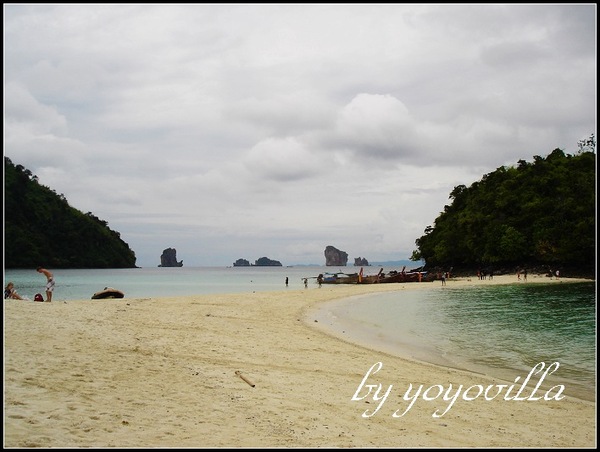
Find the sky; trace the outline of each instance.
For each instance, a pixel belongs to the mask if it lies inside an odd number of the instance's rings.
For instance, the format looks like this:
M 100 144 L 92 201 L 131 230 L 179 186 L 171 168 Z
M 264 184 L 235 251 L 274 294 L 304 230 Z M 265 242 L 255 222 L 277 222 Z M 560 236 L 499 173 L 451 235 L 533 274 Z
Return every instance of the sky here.
M 65 196 L 71 206 L 106 221 L 136 253 L 138 267 L 156 267 L 165 248 L 174 248 L 185 266 L 230 266 L 239 258 L 253 262 L 263 256 L 286 265 L 325 264 L 324 249 L 330 245 L 347 252 L 350 266 L 358 256 L 374 262 L 410 259 L 417 240 L 443 210 L 455 185 L 469 186 L 500 167 L 550 154 L 556 148 L 575 155 L 578 141 L 596 134 L 596 4 L 105 4 L 4 4 L 4 155 L 36 174 L 40 183 Z

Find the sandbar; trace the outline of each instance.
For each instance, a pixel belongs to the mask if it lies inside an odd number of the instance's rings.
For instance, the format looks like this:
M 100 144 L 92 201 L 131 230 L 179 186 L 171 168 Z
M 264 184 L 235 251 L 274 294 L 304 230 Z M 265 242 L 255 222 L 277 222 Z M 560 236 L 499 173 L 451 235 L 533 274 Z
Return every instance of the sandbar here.
M 391 290 L 420 290 L 430 283 L 310 286 L 301 290 L 159 298 L 133 298 L 42 303 L 14 300 L 4 301 L 4 446 L 9 448 L 84 447 L 152 448 L 159 447 L 243 448 L 333 448 L 530 447 L 566 447 L 591 448 L 596 446 L 596 403 L 571 397 L 530 400 L 506 400 L 502 397 L 458 399 L 444 415 L 435 417 L 449 405 L 441 397 L 416 398 L 410 410 L 404 397 L 409 386 L 427 388 L 468 387 L 474 388 L 507 383 L 492 377 L 398 357 L 338 338 L 316 325 L 310 314 L 322 303 L 351 296 Z M 514 282 L 516 276 L 495 276 L 493 284 Z M 368 384 L 381 385 L 380 400 L 374 399 L 376 385 L 367 397 Z M 449 280 L 447 284 L 475 284 L 471 278 Z M 381 368 L 365 382 L 365 374 L 379 362 Z M 387 387 L 389 396 L 379 405 Z

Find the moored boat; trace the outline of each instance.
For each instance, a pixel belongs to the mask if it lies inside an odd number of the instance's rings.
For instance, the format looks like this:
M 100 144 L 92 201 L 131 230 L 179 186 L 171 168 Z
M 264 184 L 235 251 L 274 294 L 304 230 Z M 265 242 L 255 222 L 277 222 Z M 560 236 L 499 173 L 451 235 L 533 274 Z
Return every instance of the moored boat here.
M 405 272 L 404 267 L 401 272 L 395 271 L 388 272 L 384 277 L 379 280 L 380 283 L 396 283 L 419 282 L 427 282 L 435 280 L 435 275 L 429 273 L 425 271 L 413 271 Z
M 363 268 L 360 269 L 358 280 L 358 284 L 370 284 L 379 283 L 381 279 L 382 279 L 384 274 L 383 272 L 383 268 L 381 268 L 377 275 L 363 275 Z
M 359 276 L 358 273 L 348 274 L 341 272 L 336 273 L 330 273 L 320 274 L 317 278 L 317 282 L 321 284 L 354 284 L 358 283 Z

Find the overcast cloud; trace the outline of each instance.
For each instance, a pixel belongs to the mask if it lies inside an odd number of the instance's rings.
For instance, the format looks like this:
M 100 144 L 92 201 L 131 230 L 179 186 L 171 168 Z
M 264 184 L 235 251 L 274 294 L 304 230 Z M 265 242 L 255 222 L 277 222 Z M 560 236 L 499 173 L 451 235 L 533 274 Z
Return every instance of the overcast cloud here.
M 535 5 L 315 4 L 43 5 L 4 5 L 4 155 L 38 175 L 40 183 L 64 195 L 72 207 L 104 219 L 136 253 L 138 266 L 157 266 L 163 249 L 173 247 L 186 266 L 228 266 L 241 257 L 253 262 L 264 255 L 285 265 L 325 263 L 323 252 L 328 244 L 348 252 L 350 265 L 359 256 L 374 262 L 409 258 L 425 228 L 439 215 L 455 185 L 469 185 L 501 166 L 548 155 L 556 147 L 575 154 L 578 141 L 596 132 L 596 4 Z

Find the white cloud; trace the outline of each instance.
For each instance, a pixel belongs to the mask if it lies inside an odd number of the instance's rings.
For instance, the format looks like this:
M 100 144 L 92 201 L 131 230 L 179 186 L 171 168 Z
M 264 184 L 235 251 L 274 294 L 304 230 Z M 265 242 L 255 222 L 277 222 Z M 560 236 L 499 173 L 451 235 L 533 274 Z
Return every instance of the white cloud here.
M 282 183 L 304 179 L 311 179 L 318 173 L 325 171 L 317 157 L 313 155 L 296 139 L 292 137 L 288 137 L 284 139 L 268 138 L 256 144 L 248 153 L 244 159 L 245 167 L 258 179 L 263 179 L 276 181 Z
M 141 266 L 157 266 L 163 248 L 175 247 L 186 265 L 229 265 L 240 256 L 252 261 L 265 255 L 286 264 L 323 262 L 324 246 L 333 245 L 370 260 L 407 259 L 424 229 L 442 210 L 454 185 L 471 183 L 502 165 L 547 154 L 557 147 L 575 153 L 578 140 L 595 133 L 596 64 L 595 5 L 527 5 L 325 4 L 271 5 L 264 4 L 18 5 L 4 6 L 4 152 L 14 163 L 26 166 L 46 185 L 65 196 L 73 206 L 107 221 L 135 251 Z

